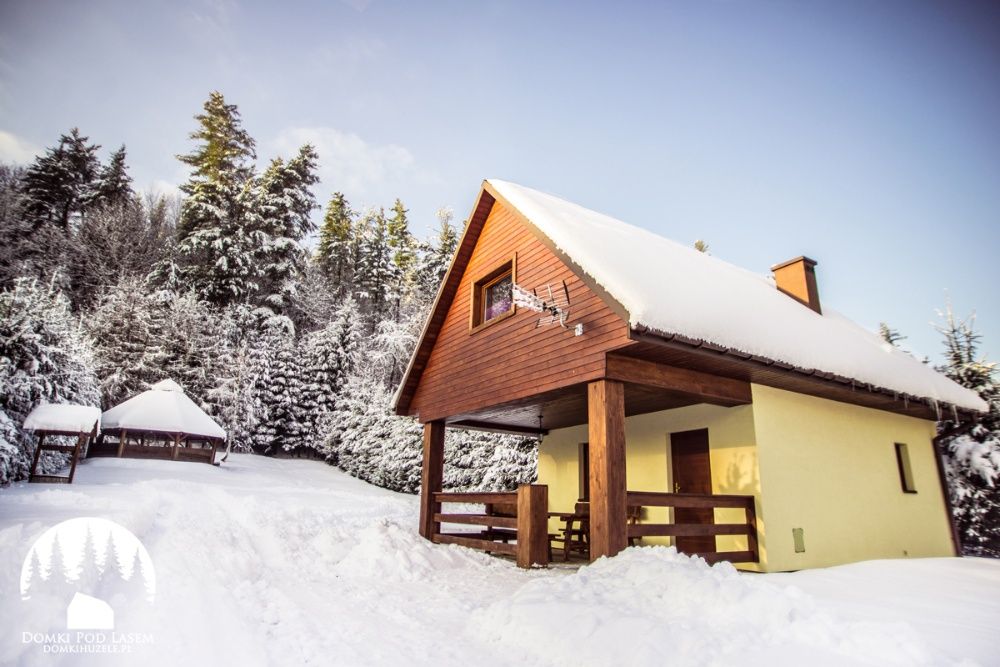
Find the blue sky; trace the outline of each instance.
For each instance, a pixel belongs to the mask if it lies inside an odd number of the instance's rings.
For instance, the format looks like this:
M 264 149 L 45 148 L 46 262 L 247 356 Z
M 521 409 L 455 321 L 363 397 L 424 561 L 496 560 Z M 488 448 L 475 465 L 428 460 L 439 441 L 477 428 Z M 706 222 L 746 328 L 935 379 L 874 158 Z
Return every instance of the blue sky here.
M 804 253 L 817 260 L 822 302 L 873 329 L 883 319 L 909 336 L 908 347 L 936 358 L 941 344 L 930 324 L 949 299 L 960 315 L 976 310 L 986 353 L 1000 358 L 1000 267 L 1000 5 L 987 3 L 855 2 L 689 2 L 655 3 L 370 2 L 258 3 L 211 0 L 176 0 L 170 3 L 7 1 L 0 5 L 0 161 L 23 161 L 74 125 L 108 150 L 125 142 L 137 186 L 169 189 L 187 177 L 174 155 L 190 148 L 186 136 L 208 92 L 216 88 L 239 107 L 262 160 L 312 141 L 322 157 L 320 202 L 342 189 L 354 205 L 390 205 L 397 195 L 408 205 L 417 234 L 429 234 L 437 207 L 452 206 L 459 220 L 468 214 L 481 179 L 494 176 L 542 189 L 686 243 L 705 238 L 716 256 L 764 274 L 772 264 Z

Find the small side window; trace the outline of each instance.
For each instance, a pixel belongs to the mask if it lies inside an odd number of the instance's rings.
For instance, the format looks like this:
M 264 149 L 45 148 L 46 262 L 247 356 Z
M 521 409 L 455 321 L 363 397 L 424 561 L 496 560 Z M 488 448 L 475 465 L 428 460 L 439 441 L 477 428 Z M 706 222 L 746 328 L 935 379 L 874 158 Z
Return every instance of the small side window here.
M 903 443 L 895 443 L 895 451 L 902 490 L 906 493 L 915 493 L 917 492 L 915 487 L 907 445 Z
M 589 443 L 580 443 L 578 453 L 579 497 L 578 502 L 589 502 Z
M 514 314 L 515 308 L 513 297 L 513 286 L 515 279 L 515 262 L 513 258 L 488 273 L 473 284 L 472 303 L 472 311 L 470 321 L 470 328 L 473 333 L 480 328 L 496 322 Z

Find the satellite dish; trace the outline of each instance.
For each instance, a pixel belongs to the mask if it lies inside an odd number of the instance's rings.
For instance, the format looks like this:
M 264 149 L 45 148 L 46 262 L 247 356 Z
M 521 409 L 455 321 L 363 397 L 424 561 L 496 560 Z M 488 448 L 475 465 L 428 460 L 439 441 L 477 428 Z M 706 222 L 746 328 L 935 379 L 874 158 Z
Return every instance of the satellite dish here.
M 553 287 L 550 283 L 541 288 L 541 296 L 537 288 L 530 291 L 515 283 L 512 288 L 514 302 L 517 306 L 543 314 L 536 323 L 536 327 L 557 324 L 565 328 L 569 315 L 569 307 L 570 303 L 568 291 L 565 281 Z

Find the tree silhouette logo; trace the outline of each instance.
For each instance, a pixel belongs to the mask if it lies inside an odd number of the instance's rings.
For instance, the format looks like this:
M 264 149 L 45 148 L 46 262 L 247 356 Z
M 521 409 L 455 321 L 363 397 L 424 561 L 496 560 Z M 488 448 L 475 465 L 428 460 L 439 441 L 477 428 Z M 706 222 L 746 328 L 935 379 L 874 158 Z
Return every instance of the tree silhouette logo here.
M 67 630 L 113 630 L 115 626 L 115 610 L 152 604 L 156 590 L 156 577 L 152 561 L 146 549 L 131 531 L 108 519 L 87 517 L 68 520 L 49 529 L 35 541 L 25 558 L 21 573 L 20 590 L 22 600 L 30 603 L 32 607 L 65 617 Z

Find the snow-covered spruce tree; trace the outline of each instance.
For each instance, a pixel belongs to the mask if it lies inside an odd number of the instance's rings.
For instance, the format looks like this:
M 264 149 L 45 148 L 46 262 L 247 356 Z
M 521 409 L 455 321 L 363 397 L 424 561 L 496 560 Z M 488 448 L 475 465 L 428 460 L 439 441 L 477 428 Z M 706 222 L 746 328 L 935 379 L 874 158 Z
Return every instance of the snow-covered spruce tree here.
M 32 226 L 24 214 L 27 200 L 20 187 L 24 173 L 24 168 L 4 164 L 0 164 L 0 288 L 10 286 L 17 277 L 45 275 L 42 271 L 35 269 L 33 260 L 39 249 L 31 247 L 32 235 Z
M 337 192 L 330 199 L 325 212 L 319 235 L 319 241 L 316 253 L 316 263 L 328 279 L 334 291 L 340 294 L 350 293 L 353 268 L 352 231 L 355 225 L 354 215 L 343 193 Z
M 125 204 L 133 199 L 135 194 L 131 185 L 132 179 L 128 172 L 126 161 L 126 149 L 123 144 L 118 150 L 111 154 L 108 163 L 101 168 L 97 176 L 93 187 L 94 193 L 91 205 L 99 207 L 118 206 Z
M 154 340 L 162 359 L 160 366 L 161 377 L 172 379 L 183 387 L 188 396 L 211 414 L 216 411 L 210 400 L 210 392 L 215 386 L 225 360 L 225 342 L 223 324 L 215 311 L 204 301 L 192 292 L 179 293 L 162 290 L 151 294 Z
M 304 337 L 305 358 L 299 404 L 301 425 L 303 434 L 302 445 L 322 452 L 325 436 L 322 429 L 334 407 L 349 374 L 356 365 L 363 327 L 359 312 L 353 299 L 348 297 L 340 307 L 328 325 Z
M 479 490 L 483 491 L 516 489 L 518 485 L 533 482 L 537 477 L 537 462 L 538 450 L 536 441 L 521 437 L 473 431 L 449 429 L 446 436 L 444 486 L 449 489 L 466 491 Z
M 271 455 L 281 452 L 294 452 L 301 445 L 302 431 L 300 410 L 302 361 L 295 337 L 294 326 L 287 317 L 275 316 L 268 319 L 255 349 L 260 352 L 257 369 L 252 370 L 261 380 L 254 390 L 261 420 L 254 434 L 253 443 L 255 451 Z
M 958 321 L 949 307 L 943 315 L 943 324 L 938 327 L 944 337 L 946 364 L 939 369 L 956 382 L 977 392 L 989 404 L 989 410 L 971 431 L 948 439 L 942 443 L 946 454 L 946 466 L 956 519 L 966 554 L 1000 557 L 1000 452 L 1000 380 L 997 376 L 996 364 L 980 356 L 978 350 L 981 337 L 974 329 L 974 316 Z M 939 432 L 946 433 L 957 425 L 947 419 L 938 423 Z
M 402 316 L 403 302 L 408 300 L 414 288 L 416 265 L 416 243 L 409 229 L 408 212 L 401 200 L 397 198 L 394 203 L 391 216 L 387 222 L 387 242 L 391 251 L 389 294 L 391 316 L 398 322 Z
M 422 447 L 422 428 L 415 420 L 394 416 L 391 406 L 392 393 L 371 372 L 358 372 L 349 377 L 335 408 L 330 414 L 324 430 L 329 434 L 321 451 L 327 459 L 348 473 L 370 483 L 393 490 L 408 493 L 416 493 L 420 487 Z
M 99 395 L 90 342 L 81 329 L 78 321 L 70 312 L 68 300 L 52 287 L 47 287 L 28 279 L 18 279 L 11 288 L 0 293 L 0 418 L 0 485 L 26 478 L 35 444 L 34 438 L 21 431 L 24 418 L 40 402 L 69 403 L 99 406 Z M 66 460 L 62 454 L 42 459 L 42 471 L 55 472 Z
M 417 493 L 420 487 L 423 428 L 412 418 L 396 416 L 392 410 L 392 392 L 370 373 L 360 373 L 350 376 L 324 427 L 328 435 L 321 453 L 330 461 L 353 476 L 385 488 L 406 493 Z M 536 479 L 537 447 L 533 440 L 487 433 L 468 432 L 449 429 L 446 438 L 444 488 L 459 490 L 511 490 Z
M 94 343 L 96 372 L 99 377 L 103 408 L 107 409 L 128 398 L 145 390 L 148 386 L 165 377 L 166 353 L 163 349 L 159 326 L 162 320 L 156 311 L 161 305 L 146 293 L 143 281 L 132 276 L 123 280 L 106 291 L 96 307 L 83 322 Z
M 71 232 L 74 219 L 95 203 L 97 196 L 96 184 L 100 165 L 97 155 L 98 145 L 88 143 L 89 139 L 81 135 L 76 127 L 68 134 L 62 135 L 57 146 L 47 149 L 44 155 L 38 157 L 25 173 L 21 184 L 28 201 L 25 213 L 35 229 L 52 224 L 67 235 Z
M 428 242 L 421 244 L 421 253 L 418 258 L 419 264 L 417 272 L 418 293 L 417 299 L 420 303 L 429 305 L 433 300 L 436 294 L 454 253 L 458 242 L 458 232 L 452 223 L 453 211 L 449 208 L 442 208 L 437 211 L 439 227 L 435 238 Z
M 379 321 L 388 317 L 391 298 L 394 270 L 392 261 L 393 251 L 388 242 L 388 232 L 387 223 L 383 210 L 366 212 L 359 220 L 355 230 L 356 246 L 357 250 L 354 273 L 354 289 L 363 309 L 369 314 L 372 330 Z
M 312 146 L 305 144 L 294 158 L 286 162 L 277 157 L 254 185 L 252 206 L 247 210 L 254 239 L 254 262 L 260 275 L 260 286 L 257 301 L 277 313 L 287 313 L 295 300 L 298 282 L 308 256 L 302 244 L 303 239 L 316 229 L 310 217 L 317 204 L 310 188 L 319 180 L 315 173 L 318 156 Z
M 199 143 L 193 151 L 177 158 L 194 169 L 190 178 L 180 189 L 186 194 L 177 228 L 178 244 L 177 266 L 184 286 L 195 289 L 200 296 L 219 306 L 246 300 L 257 292 L 257 268 L 254 263 L 255 241 L 247 223 L 247 209 L 253 202 L 251 183 L 253 177 L 254 141 L 242 127 L 238 107 L 226 103 L 221 93 L 211 92 L 203 113 L 195 116 L 199 126 L 189 137 Z M 162 284 L 166 284 L 171 267 L 161 266 L 156 273 Z
M 266 333 L 272 325 L 284 330 L 288 327 L 285 318 L 275 316 L 267 309 L 254 308 L 244 305 L 228 307 L 221 317 L 221 326 L 224 342 L 219 374 L 216 379 L 216 385 L 209 393 L 209 400 L 215 408 L 215 415 L 227 433 L 228 445 L 235 451 L 249 452 L 255 447 L 258 430 L 269 418 L 261 401 L 269 382 L 273 351 Z

